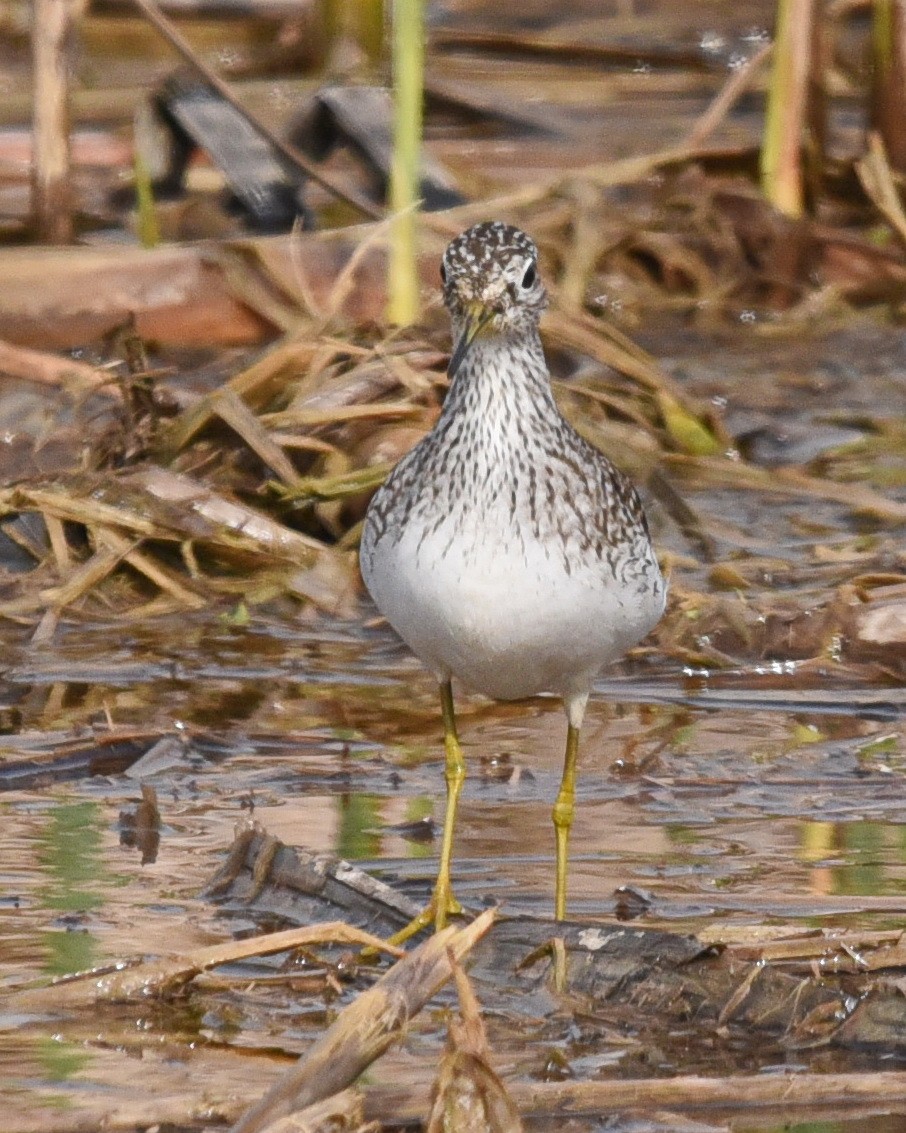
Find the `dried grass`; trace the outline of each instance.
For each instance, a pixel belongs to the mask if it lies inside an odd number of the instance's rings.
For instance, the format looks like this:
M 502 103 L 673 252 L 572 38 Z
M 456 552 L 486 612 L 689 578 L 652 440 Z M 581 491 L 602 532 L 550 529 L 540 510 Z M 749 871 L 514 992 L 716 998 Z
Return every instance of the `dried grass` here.
M 242 294 L 286 332 L 250 365 L 177 412 L 155 394 L 155 373 L 133 373 L 117 384 L 115 373 L 29 351 L 4 366 L 75 395 L 98 412 L 97 389 L 109 392 L 86 471 L 28 478 L 0 491 L 2 529 L 34 559 L 34 569 L 7 578 L 0 594 L 0 615 L 29 625 L 45 641 L 61 617 L 146 617 L 155 611 L 190 610 L 212 603 L 267 600 L 282 594 L 336 613 L 355 613 L 358 580 L 352 551 L 368 497 L 400 456 L 434 423 L 446 388 L 447 327 L 429 311 L 428 331 L 395 331 L 348 321 L 349 298 L 385 237 L 384 225 L 361 228 L 361 241 L 329 283 L 311 278 L 312 265 L 291 241 L 288 267 L 253 247 L 221 249 L 219 259 Z M 777 497 L 834 504 L 856 517 L 890 525 L 906 521 L 906 506 L 872 486 L 790 469 L 763 468 L 741 458 L 717 408 L 697 401 L 650 356 L 585 301 L 599 290 L 602 271 L 631 277 L 644 305 L 727 310 L 754 294 L 779 294 L 776 266 L 751 255 L 752 241 L 784 242 L 793 230 L 747 195 L 718 189 L 692 170 L 680 171 L 656 190 L 659 221 L 642 226 L 630 209 L 615 210 L 595 187 L 623 177 L 615 168 L 542 192 L 520 218 L 555 263 L 564 246 L 588 253 L 567 256 L 552 287 L 554 301 L 543 330 L 551 350 L 583 362 L 578 379 L 554 384 L 564 411 L 580 431 L 646 485 L 688 540 L 693 557 L 674 556 L 674 607 L 660 633 L 660 646 L 679 660 L 715 663 L 767 646 L 764 625 L 796 615 L 758 584 L 758 557 L 712 565 L 710 575 L 693 583 L 698 555 L 708 560 L 729 529 L 691 506 L 685 492 L 720 489 L 750 495 L 760 506 Z M 809 271 L 821 254 L 841 272 L 839 240 L 823 245 L 816 229 L 803 238 L 801 225 L 795 230 L 810 248 Z M 425 219 L 426 233 L 460 229 L 469 208 Z M 867 244 L 854 257 L 850 294 L 863 285 Z M 647 174 L 661 161 L 652 158 L 625 171 L 628 180 Z M 830 573 L 823 603 L 831 609 L 842 575 Z M 701 626 L 714 623 L 720 631 L 703 651 Z M 800 294 L 791 275 L 780 291 Z M 738 531 L 732 538 L 741 546 L 751 534 Z M 875 152 L 872 169 L 885 169 Z

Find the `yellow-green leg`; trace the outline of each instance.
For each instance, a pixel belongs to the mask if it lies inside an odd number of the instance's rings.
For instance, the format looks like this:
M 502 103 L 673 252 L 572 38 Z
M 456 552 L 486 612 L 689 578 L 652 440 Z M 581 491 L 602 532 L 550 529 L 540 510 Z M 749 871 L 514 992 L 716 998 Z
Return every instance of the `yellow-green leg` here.
M 566 918 L 566 893 L 569 837 L 574 813 L 576 774 L 580 728 L 569 722 L 563 772 L 560 788 L 553 810 L 553 819 L 556 837 L 556 868 L 555 917 L 558 921 Z
M 400 944 L 434 922 L 436 932 L 444 928 L 448 917 L 460 913 L 463 909 L 452 893 L 451 872 L 454 831 L 458 804 L 465 778 L 465 764 L 456 729 L 454 704 L 451 681 L 447 679 L 440 687 L 446 761 L 445 766 L 445 776 L 447 787 L 447 798 L 439 867 L 432 899 L 423 911 L 406 926 L 391 938 L 392 943 Z
M 461 913 L 461 906 L 452 893 L 451 872 L 455 824 L 459 800 L 465 778 L 465 765 L 456 729 L 455 714 L 451 682 L 447 680 L 440 686 L 446 759 L 445 776 L 447 787 L 447 799 L 438 875 L 433 898 L 435 927 L 438 931 L 444 927 L 448 916 Z

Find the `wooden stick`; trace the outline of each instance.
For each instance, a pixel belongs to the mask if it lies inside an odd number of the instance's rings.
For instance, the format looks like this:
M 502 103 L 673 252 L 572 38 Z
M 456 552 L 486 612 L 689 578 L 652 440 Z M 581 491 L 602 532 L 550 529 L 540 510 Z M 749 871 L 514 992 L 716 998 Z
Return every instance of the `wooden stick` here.
M 112 384 L 112 375 L 101 368 L 67 357 L 16 345 L 0 338 L 0 369 L 3 373 L 25 380 L 45 385 L 70 388 L 79 393 L 98 391 L 112 398 L 121 398 L 120 392 Z
M 891 1072 L 824 1074 L 800 1073 L 778 1073 L 710 1078 L 695 1076 L 599 1081 L 573 1081 L 553 1083 L 507 1082 L 514 1103 L 524 1119 L 551 1115 L 598 1116 L 629 1109 L 648 1112 L 660 1108 L 682 1111 L 716 1108 L 728 1109 L 781 1107 L 789 1111 L 799 1107 L 829 1105 L 841 1108 L 876 1105 L 903 1107 L 906 1102 L 906 1072 Z M 424 1082 L 412 1082 L 393 1087 L 371 1087 L 365 1090 L 365 1115 L 368 1120 L 386 1120 L 401 1123 L 422 1118 L 427 1111 L 428 1091 Z
M 404 1033 L 408 1022 L 453 974 L 450 953 L 459 961 L 492 926 L 495 910 L 488 910 L 465 928 L 448 928 L 430 938 L 393 967 L 373 987 L 362 993 L 340 1013 L 334 1023 L 292 1070 L 282 1077 L 262 1099 L 248 1110 L 232 1128 L 230 1133 L 259 1133 L 273 1122 L 348 1087 Z
M 906 124 L 903 111 L 906 88 L 906 0 L 875 0 L 872 9 L 872 65 L 871 124 L 881 139 L 891 167 L 901 175 L 906 168 Z
M 71 242 L 73 237 L 70 176 L 68 75 L 73 11 L 71 0 L 34 0 L 32 36 L 34 78 L 32 206 L 37 236 L 42 242 L 62 244 Z
M 808 115 L 809 77 L 812 66 L 813 33 L 816 14 L 815 0 L 780 0 L 777 11 L 777 24 L 773 71 L 770 83 L 761 154 L 761 187 L 766 198 L 775 208 L 791 217 L 801 216 L 804 209 L 804 192 L 801 154 Z

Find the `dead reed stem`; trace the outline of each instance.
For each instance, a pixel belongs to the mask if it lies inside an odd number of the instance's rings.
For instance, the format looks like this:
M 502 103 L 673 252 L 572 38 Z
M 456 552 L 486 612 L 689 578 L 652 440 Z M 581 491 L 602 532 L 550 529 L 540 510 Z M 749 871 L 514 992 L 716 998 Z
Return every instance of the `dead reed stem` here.
M 73 235 L 71 203 L 69 128 L 69 62 L 72 34 L 73 8 L 71 0 L 34 0 L 32 38 L 34 77 L 33 100 L 33 170 L 32 189 L 33 213 L 37 236 L 40 241 L 59 244 L 70 243 Z
M 877 1105 L 889 1107 L 906 1102 L 906 1073 L 893 1071 L 837 1074 L 783 1073 L 756 1075 L 730 1075 L 721 1079 L 682 1075 L 674 1078 L 544 1083 L 511 1082 L 507 1084 L 519 1112 L 526 1118 L 554 1114 L 558 1116 L 607 1115 L 627 1109 L 648 1112 L 662 1107 L 685 1112 L 717 1108 L 742 1109 L 782 1107 L 785 1112 L 817 1106 L 855 1107 Z M 365 1116 L 370 1120 L 403 1122 L 421 1119 L 427 1110 L 427 1087 L 418 1082 L 397 1087 L 369 1087 L 365 1094 Z

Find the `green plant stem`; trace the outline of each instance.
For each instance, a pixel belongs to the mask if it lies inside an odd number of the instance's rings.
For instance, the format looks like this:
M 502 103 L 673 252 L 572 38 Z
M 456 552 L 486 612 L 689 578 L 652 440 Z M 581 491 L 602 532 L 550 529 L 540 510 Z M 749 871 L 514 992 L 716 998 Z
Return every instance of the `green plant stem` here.
M 148 167 L 140 153 L 136 151 L 134 158 L 134 177 L 136 192 L 137 214 L 137 233 L 142 247 L 149 248 L 157 247 L 160 242 L 160 233 L 154 199 L 152 183 Z
M 872 53 L 873 57 L 871 123 L 881 138 L 891 167 L 901 174 L 906 168 L 906 5 L 903 0 L 874 0 L 872 15 Z
M 391 228 L 388 289 L 389 293 L 388 318 L 396 325 L 406 325 L 414 321 L 418 313 L 417 236 L 417 206 L 420 183 L 424 52 L 423 0 L 394 0 L 393 13 L 394 153 L 390 181 L 390 201 L 393 218 Z
M 806 118 L 815 6 L 814 0 L 780 0 L 778 5 L 774 63 L 768 98 L 765 127 L 761 153 L 761 186 L 766 198 L 779 210 L 790 216 L 799 217 L 803 211 L 802 150 Z

